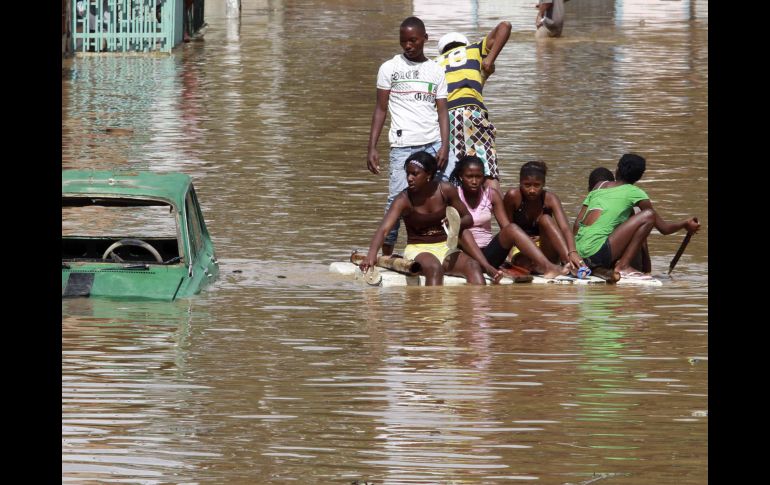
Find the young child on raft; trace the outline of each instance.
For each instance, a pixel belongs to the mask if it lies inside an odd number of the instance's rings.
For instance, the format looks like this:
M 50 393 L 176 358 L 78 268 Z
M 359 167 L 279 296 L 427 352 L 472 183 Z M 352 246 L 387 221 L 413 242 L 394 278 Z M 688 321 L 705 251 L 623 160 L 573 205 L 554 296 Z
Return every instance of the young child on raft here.
M 466 155 L 458 160 L 457 164 L 450 177 L 450 182 L 458 186 L 459 197 L 468 209 L 473 219 L 473 226 L 462 232 L 460 243 L 464 249 L 475 245 L 479 247 L 485 261 L 478 261 L 484 265 L 489 264 L 495 268 L 500 268 L 514 244 L 531 261 L 536 271 L 543 274 L 546 279 L 569 273 L 569 269 L 552 263 L 521 228 L 509 220 L 500 194 L 494 187 L 484 186 L 485 177 L 484 163 L 479 157 Z M 493 237 L 491 220 L 493 213 L 501 230 Z
M 615 177 L 611 171 L 605 167 L 598 167 L 589 174 L 588 183 L 588 193 L 595 189 L 601 188 L 609 182 L 615 181 Z
M 645 158 L 635 154 L 624 154 L 619 160 L 615 174 L 615 180 L 597 183 L 584 200 L 576 221 L 578 228 L 575 239 L 579 254 L 590 268 L 601 267 L 612 268 L 621 278 L 650 279 L 650 275 L 635 269 L 632 265 L 632 261 L 639 251 L 654 226 L 661 234 L 668 235 L 683 229 L 695 234 L 701 226 L 694 217 L 675 223 L 667 222 L 655 211 L 649 198 L 645 192 L 633 184 L 641 178 L 646 168 Z M 633 216 L 633 207 L 638 207 L 641 211 Z
M 373 237 L 366 258 L 358 265 L 363 272 L 376 265 L 378 251 L 386 235 L 395 224 L 398 219 L 402 218 L 407 231 L 407 245 L 404 250 L 404 256 L 421 264 L 421 274 L 426 278 L 426 286 L 442 285 L 445 274 L 465 277 L 469 284 L 486 284 L 481 268 L 489 274 L 494 284 L 498 283 L 504 274 L 487 263 L 476 244 L 464 248 L 469 254 L 450 247 L 447 243 L 448 235 L 441 226 L 447 215 L 447 208 L 452 205 L 460 215 L 459 231 L 471 227 L 473 223 L 472 216 L 459 197 L 456 187 L 447 182 L 436 180 L 437 164 L 436 158 L 428 152 L 420 151 L 408 156 L 404 164 L 406 172 L 407 187 L 394 200 Z
M 575 245 L 574 235 L 571 231 L 560 200 L 556 194 L 545 190 L 547 167 L 543 161 L 529 161 L 520 168 L 520 182 L 519 187 L 512 188 L 506 192 L 503 200 L 506 215 L 528 235 L 540 248 L 542 252 L 550 262 L 564 264 L 574 275 L 583 265 L 583 260 L 579 255 Z M 525 254 L 515 251 L 511 263 L 532 268 L 532 261 Z

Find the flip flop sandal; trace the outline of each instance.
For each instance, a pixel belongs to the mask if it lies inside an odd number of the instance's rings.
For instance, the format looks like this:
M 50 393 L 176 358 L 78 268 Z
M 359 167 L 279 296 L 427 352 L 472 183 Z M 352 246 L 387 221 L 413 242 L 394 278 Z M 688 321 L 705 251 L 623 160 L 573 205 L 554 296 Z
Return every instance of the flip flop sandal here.
M 586 266 L 580 266 L 582 267 L 578 268 L 577 274 L 577 278 L 580 279 L 587 279 L 591 276 L 592 272 L 591 269 Z
M 456 249 L 458 244 L 458 238 L 460 230 L 460 216 L 457 210 L 451 206 L 446 207 L 446 217 L 447 223 L 441 223 L 447 235 L 447 239 L 446 244 L 449 249 L 452 250 Z
M 382 281 L 382 277 L 379 271 L 376 266 L 372 266 L 363 274 L 364 280 L 368 285 L 373 286 L 380 286 Z
M 498 269 L 503 272 L 504 275 L 512 278 L 521 277 L 532 277 L 531 272 L 524 268 L 517 266 L 507 267 L 502 267 Z
M 637 280 L 653 280 L 652 276 L 638 271 L 626 273 L 620 272 L 620 279 Z

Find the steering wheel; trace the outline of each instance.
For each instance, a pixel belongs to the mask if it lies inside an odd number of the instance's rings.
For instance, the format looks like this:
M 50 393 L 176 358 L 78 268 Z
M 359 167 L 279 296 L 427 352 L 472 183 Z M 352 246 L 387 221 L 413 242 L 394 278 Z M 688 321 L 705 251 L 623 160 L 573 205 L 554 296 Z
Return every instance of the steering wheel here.
M 104 253 L 102 259 L 107 260 L 108 256 L 112 255 L 112 259 L 119 262 L 124 261 L 116 254 L 112 254 L 114 250 L 120 247 L 127 246 L 140 247 L 151 253 L 158 263 L 162 263 L 163 261 L 161 256 L 155 248 L 146 242 L 138 239 L 132 239 L 122 239 L 112 244 Z

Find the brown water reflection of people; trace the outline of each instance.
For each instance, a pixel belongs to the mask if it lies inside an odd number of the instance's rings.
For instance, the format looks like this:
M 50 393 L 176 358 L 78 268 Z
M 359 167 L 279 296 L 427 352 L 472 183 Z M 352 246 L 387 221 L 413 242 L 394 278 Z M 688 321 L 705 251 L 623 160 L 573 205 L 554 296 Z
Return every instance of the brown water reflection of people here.
M 457 318 L 459 322 L 457 341 L 458 347 L 466 348 L 466 352 L 458 356 L 458 363 L 467 367 L 471 367 L 479 371 L 486 371 L 492 363 L 492 353 L 491 348 L 493 341 L 492 337 L 493 323 L 488 315 L 492 310 L 492 304 L 493 294 L 486 290 L 476 291 L 470 289 L 466 291 L 459 290 L 456 301 Z
M 198 131 L 199 118 L 198 114 L 201 104 L 200 94 L 198 88 L 199 87 L 198 72 L 200 68 L 191 58 L 185 57 L 183 60 L 183 68 L 181 72 L 182 84 L 180 104 L 182 113 L 182 117 L 185 122 L 185 126 L 188 131 Z
M 410 288 L 404 294 L 402 309 L 405 315 L 409 315 L 408 322 L 402 330 L 404 339 L 400 344 L 410 346 L 410 351 L 403 354 L 415 359 L 409 363 L 418 372 L 426 371 L 431 372 L 435 369 L 455 369 L 454 377 L 464 382 L 464 386 L 475 387 L 474 393 L 482 393 L 487 391 L 490 384 L 490 376 L 483 372 L 489 368 L 492 362 L 493 320 L 489 315 L 492 310 L 495 299 L 499 300 L 500 296 L 489 289 L 470 286 L 448 288 L 440 291 L 432 291 L 427 288 Z M 425 351 L 420 351 L 419 346 L 440 348 L 444 350 L 432 352 L 429 359 L 425 359 Z

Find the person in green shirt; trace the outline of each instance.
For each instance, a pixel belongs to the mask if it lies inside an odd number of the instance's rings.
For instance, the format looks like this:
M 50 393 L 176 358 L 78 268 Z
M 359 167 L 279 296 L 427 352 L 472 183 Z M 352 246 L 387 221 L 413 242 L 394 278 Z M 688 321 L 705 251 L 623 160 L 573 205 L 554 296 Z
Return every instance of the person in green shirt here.
M 646 168 L 645 158 L 635 154 L 625 154 L 620 158 L 615 174 L 615 181 L 605 181 L 596 185 L 586 197 L 577 218 L 578 229 L 574 239 L 578 253 L 590 268 L 600 267 L 613 268 L 621 278 L 650 278 L 649 275 L 636 270 L 632 266 L 632 262 L 654 226 L 661 234 L 668 235 L 683 229 L 694 234 L 700 226 L 695 217 L 674 223 L 665 221 L 654 209 L 650 199 L 644 191 L 633 184 L 641 178 Z M 640 213 L 633 215 L 634 207 L 639 207 Z
M 607 183 L 615 181 L 615 177 L 612 171 L 605 167 L 598 167 L 590 173 L 588 180 L 588 190 L 589 194 L 592 190 L 604 187 Z M 647 240 L 645 239 L 641 246 L 640 251 L 632 261 L 630 265 L 644 273 L 649 273 L 652 271 Z M 579 220 L 576 218 L 573 225 L 573 234 L 577 234 L 579 227 Z M 614 282 L 619 279 L 619 275 L 605 272 L 605 274 Z M 635 206 L 633 209 L 635 213 L 642 210 Z

